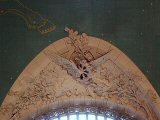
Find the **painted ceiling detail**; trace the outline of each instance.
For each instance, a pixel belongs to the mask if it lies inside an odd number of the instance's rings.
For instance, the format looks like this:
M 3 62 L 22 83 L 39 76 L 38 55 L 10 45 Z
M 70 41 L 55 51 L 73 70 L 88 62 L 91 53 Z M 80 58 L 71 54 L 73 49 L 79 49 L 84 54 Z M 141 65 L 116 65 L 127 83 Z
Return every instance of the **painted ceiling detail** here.
M 23 19 L 24 19 L 24 20 L 26 24 L 29 29 L 33 29 L 38 30 L 41 34 L 45 34 L 51 32 L 55 30 L 55 26 L 49 19 L 42 17 L 43 16 L 39 13 L 33 10 L 25 5 L 19 0 L 12 0 L 12 2 L 16 2 L 16 7 L 14 8 L 15 7 L 8 9 L 10 8 L 4 9 L 0 9 L 0 15 L 5 15 L 10 13 L 11 14 L 15 14 L 19 16 Z
M 38 115 L 42 114 L 51 109 L 55 109 L 63 102 L 68 101 L 73 104 L 77 104 L 81 102 L 86 103 L 86 101 L 88 105 L 94 102 L 99 102 L 104 103 L 112 109 L 117 109 L 120 111 L 124 111 L 130 115 L 133 119 L 148 120 L 156 120 L 160 119 L 160 100 L 158 95 L 152 86 L 147 79 L 143 74 L 129 58 L 122 52 L 117 48 L 109 43 L 102 40 L 94 37 L 88 36 L 84 32 L 82 35 L 78 35 L 78 32 L 68 28 L 64 29 L 69 33 L 69 36 L 57 41 L 49 46 L 40 53 L 25 69 L 21 74 L 13 85 L 6 97 L 0 109 L 0 117 L 4 120 L 32 119 Z M 55 105 L 58 101 L 59 105 Z

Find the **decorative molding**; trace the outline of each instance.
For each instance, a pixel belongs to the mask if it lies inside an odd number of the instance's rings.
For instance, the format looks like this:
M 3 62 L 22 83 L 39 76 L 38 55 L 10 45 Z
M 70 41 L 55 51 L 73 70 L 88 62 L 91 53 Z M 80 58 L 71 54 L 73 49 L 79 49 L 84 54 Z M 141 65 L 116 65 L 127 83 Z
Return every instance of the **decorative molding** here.
M 57 108 L 59 109 L 54 109 L 47 112 L 36 117 L 35 120 L 47 119 L 56 118 L 59 116 L 71 114 L 75 114 L 84 113 L 82 114 L 86 113 L 91 114 L 102 115 L 106 117 L 115 118 L 116 120 L 125 119 L 132 120 L 136 120 L 133 115 L 133 117 L 132 117 L 123 111 L 118 110 L 116 109 L 112 109 L 107 107 L 103 105 L 95 105 L 97 104 L 91 105 L 81 104 L 79 105 L 69 105 L 61 107 Z
M 134 117 L 136 120 L 140 116 L 145 119 L 150 120 L 156 120 L 160 119 L 159 109 L 160 107 L 160 101 L 159 97 L 151 85 L 145 77 L 137 67 L 119 50 L 115 47 L 108 43 L 99 39 L 87 36 L 86 34 L 78 35 L 78 32 L 68 28 L 64 29 L 69 33 L 69 37 L 63 39 L 51 45 L 41 52 L 27 67 L 19 77 L 10 90 L 3 103 L 0 109 L 0 117 L 4 120 L 15 120 L 24 118 L 29 115 L 31 111 L 35 111 L 39 109 L 39 106 L 48 106 L 58 101 L 74 99 L 85 101 L 86 99 L 90 99 L 93 101 L 101 100 L 99 101 L 109 101 L 113 103 L 118 107 L 122 108 L 123 106 L 133 112 L 127 114 L 134 115 L 138 115 Z M 46 112 L 45 109 L 42 113 Z

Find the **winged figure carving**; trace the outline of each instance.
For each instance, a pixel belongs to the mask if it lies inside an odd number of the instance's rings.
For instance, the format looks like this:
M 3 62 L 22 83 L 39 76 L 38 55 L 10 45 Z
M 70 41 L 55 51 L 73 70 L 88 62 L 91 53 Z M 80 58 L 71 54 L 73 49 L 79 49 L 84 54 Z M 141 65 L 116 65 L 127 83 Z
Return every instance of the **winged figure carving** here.
M 47 50 L 43 52 L 45 53 L 44 54 L 52 61 L 63 68 L 63 69 L 67 70 L 68 74 L 69 74 L 76 79 L 80 80 L 81 81 L 88 81 L 92 79 L 92 73 L 94 69 L 96 69 L 107 61 L 109 60 L 109 58 L 108 53 L 111 51 L 109 51 L 104 55 L 92 61 L 88 62 L 86 62 L 88 61 L 84 59 L 82 60 L 77 60 L 76 63 L 71 60 L 69 60 L 51 51 Z

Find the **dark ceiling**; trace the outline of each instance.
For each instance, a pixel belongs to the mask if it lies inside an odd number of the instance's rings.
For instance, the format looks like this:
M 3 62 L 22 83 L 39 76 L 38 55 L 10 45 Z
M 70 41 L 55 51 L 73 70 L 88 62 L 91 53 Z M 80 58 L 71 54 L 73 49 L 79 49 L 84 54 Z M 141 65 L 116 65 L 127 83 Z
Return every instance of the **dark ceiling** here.
M 126 55 L 130 57 L 133 61 L 142 71 L 145 74 L 160 95 L 160 0 L 27 0 L 23 0 L 24 5 L 40 13 L 44 18 L 48 18 L 50 21 L 56 25 L 56 29 L 53 31 L 43 35 L 35 29 L 29 29 L 26 24 L 23 18 L 15 14 L 10 14 L 0 15 L 0 82 L 0 104 L 2 102 L 9 89 L 20 74 L 23 70 L 39 52 L 48 46 L 48 45 L 57 40 L 68 35 L 64 32 L 64 28 L 67 26 L 77 30 L 80 32 L 84 32 L 91 36 L 93 36 L 107 40 L 108 40 L 117 47 L 121 49 Z M 15 8 L 21 9 L 14 0 L 0 0 L 0 9 L 11 9 Z

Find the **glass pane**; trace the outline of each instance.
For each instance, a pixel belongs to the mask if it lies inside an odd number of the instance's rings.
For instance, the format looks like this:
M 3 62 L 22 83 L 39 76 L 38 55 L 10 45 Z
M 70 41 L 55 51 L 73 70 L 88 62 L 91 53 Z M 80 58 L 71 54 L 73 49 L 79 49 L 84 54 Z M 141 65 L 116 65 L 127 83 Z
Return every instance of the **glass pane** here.
M 97 116 L 97 119 L 100 120 L 104 120 L 104 117 L 102 116 Z
M 79 114 L 79 120 L 86 120 L 86 114 Z
M 59 120 L 67 120 L 67 116 L 63 116 L 59 118 L 61 119 Z
M 48 120 L 58 120 L 58 118 L 51 118 Z
M 96 119 L 95 115 L 88 115 L 88 120 L 96 120 Z
M 69 118 L 69 120 L 77 120 L 77 115 L 70 115 Z
M 107 120 L 115 120 L 112 118 L 107 118 Z

